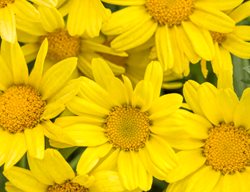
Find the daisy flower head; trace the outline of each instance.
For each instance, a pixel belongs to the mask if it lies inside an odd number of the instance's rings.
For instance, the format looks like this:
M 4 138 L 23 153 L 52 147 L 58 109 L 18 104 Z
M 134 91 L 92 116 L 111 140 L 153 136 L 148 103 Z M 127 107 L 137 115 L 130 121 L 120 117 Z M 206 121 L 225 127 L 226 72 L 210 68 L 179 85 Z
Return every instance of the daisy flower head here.
M 68 23 L 69 19 L 64 19 L 63 15 L 59 12 L 57 8 L 50 8 L 43 6 L 39 6 L 38 9 L 40 13 L 41 17 L 40 22 L 30 22 L 20 21 L 21 25 L 18 31 L 18 37 L 19 41 L 25 44 L 22 48 L 26 58 L 27 62 L 34 60 L 35 57 L 43 39 L 46 38 L 48 39 L 48 54 L 45 62 L 52 64 L 66 58 L 73 57 L 78 57 L 78 69 L 85 75 L 92 78 L 92 74 L 91 59 L 94 57 L 101 57 L 100 53 L 101 54 L 106 54 L 122 56 L 128 56 L 125 52 L 116 51 L 105 44 L 106 40 L 104 36 L 100 36 L 95 38 L 88 38 L 80 31 L 75 35 L 70 35 L 70 26 L 66 24 Z M 124 71 L 123 67 L 118 67 L 111 64 L 112 69 L 117 73 L 123 73 Z M 87 19 L 87 16 L 84 18 Z
M 40 16 L 38 11 L 37 10 L 32 4 L 33 3 L 46 5 L 47 6 L 51 6 L 55 5 L 57 1 L 55 0 L 31 0 L 32 3 L 28 2 L 30 1 L 24 0 L 1 0 L 0 3 L 0 19 L 1 23 L 0 32 L 1 38 L 9 42 L 14 43 L 15 40 L 16 42 L 16 27 L 18 20 L 25 20 L 29 22 L 32 21 L 38 21 Z
M 10 181 L 6 183 L 5 188 L 7 192 L 13 192 L 17 191 L 22 192 L 34 191 L 39 192 L 129 192 L 125 190 L 121 183 L 118 175 L 116 171 L 102 170 L 86 170 L 86 174 L 80 175 L 74 172 L 74 171 L 68 163 L 58 151 L 54 149 L 46 149 L 45 154 L 43 159 L 39 160 L 28 156 L 28 161 L 30 170 L 14 166 L 4 172 L 5 177 Z
M 177 71 L 174 66 L 184 62 L 183 67 L 190 61 L 195 63 L 199 57 L 209 60 L 211 60 L 214 53 L 212 49 L 210 49 L 212 45 L 212 38 L 211 38 L 208 30 L 219 32 L 229 32 L 233 30 L 234 22 L 231 18 L 221 11 L 234 8 L 242 2 L 242 0 L 231 0 L 226 2 L 211 0 L 131 0 L 127 1 L 119 0 L 102 0 L 105 2 L 113 4 L 129 6 L 125 8 L 113 13 L 104 25 L 102 30 L 105 34 L 112 35 L 119 35 L 112 41 L 111 46 L 118 50 L 126 50 L 137 46 L 145 42 L 153 36 L 155 40 L 157 54 L 160 61 L 163 65 L 165 69 L 173 69 Z M 182 69 L 183 74 L 184 69 Z
M 108 65 L 101 59 L 94 59 L 92 64 L 93 66 L 93 73 L 95 81 L 84 78 L 78 95 L 67 103 L 67 108 L 77 116 L 58 117 L 53 126 L 57 126 L 72 142 L 65 143 L 71 146 L 87 146 L 79 162 L 95 162 L 89 166 L 95 166 L 95 164 L 104 159 L 108 159 L 108 164 L 113 165 L 118 171 L 122 181 L 127 190 L 132 190 L 139 188 L 145 191 L 150 190 L 153 176 L 163 179 L 170 169 L 176 166 L 177 162 L 175 157 L 175 153 L 162 133 L 164 129 L 169 137 L 175 134 L 173 126 L 175 121 L 170 120 L 172 116 L 182 104 L 182 96 L 178 94 L 171 94 L 160 96 L 163 74 L 160 63 L 156 61 L 152 61 L 148 66 L 145 73 L 144 79 L 138 82 L 133 90 L 130 80 L 126 76 L 122 76 L 122 80 L 115 77 Z M 81 173 L 83 168 L 80 165 L 77 170 Z
M 65 103 L 76 93 L 76 81 L 72 81 L 70 85 L 65 85 L 76 67 L 76 58 L 72 58 L 66 59 L 56 64 L 44 73 L 43 67 L 48 45 L 47 40 L 44 40 L 39 51 L 33 68 L 30 74 L 21 49 L 18 43 L 11 44 L 3 40 L 1 45 L 0 68 L 0 74 L 1 78 L 0 83 L 0 140 L 1 144 L 0 151 L 0 165 L 5 164 L 6 169 L 12 166 L 21 159 L 22 156 L 28 151 L 30 155 L 38 158 L 42 158 L 44 153 L 44 135 L 46 131 L 43 124 L 55 117 L 63 111 L 65 107 Z
M 214 45 L 215 55 L 211 61 L 213 70 L 218 77 L 218 87 L 232 87 L 233 83 L 233 66 L 231 56 L 230 54 L 234 55 L 240 58 L 249 59 L 250 57 L 250 27 L 247 25 L 240 24 L 243 20 L 249 17 L 250 2 L 249 1 L 242 4 L 228 13 L 229 16 L 234 20 L 237 25 L 233 29 L 233 31 L 229 33 L 225 33 L 210 31 L 210 33 L 213 39 Z
M 240 100 L 231 88 L 219 89 L 208 83 L 199 84 L 193 81 L 188 81 L 184 86 L 184 95 L 187 103 L 194 113 L 183 111 L 183 124 L 193 136 L 189 140 L 189 145 L 184 146 L 180 146 L 178 154 L 180 162 L 179 166 L 167 176 L 167 181 L 171 183 L 167 189 L 167 192 L 184 191 L 182 192 L 197 191 L 217 192 L 225 191 L 230 192 L 237 191 L 244 192 L 250 190 L 249 178 L 250 172 L 250 140 L 249 123 L 250 89 L 246 88 Z

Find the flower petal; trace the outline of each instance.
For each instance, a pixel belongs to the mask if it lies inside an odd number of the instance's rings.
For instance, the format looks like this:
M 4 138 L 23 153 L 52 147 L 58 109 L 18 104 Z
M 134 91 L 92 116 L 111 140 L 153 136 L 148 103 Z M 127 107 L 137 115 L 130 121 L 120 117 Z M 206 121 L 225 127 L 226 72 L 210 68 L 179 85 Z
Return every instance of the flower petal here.
M 1 38 L 9 42 L 14 43 L 16 40 L 16 25 L 15 16 L 13 10 L 8 6 L 4 8 L 1 8 L 0 15 L 0 30 Z
M 246 88 L 248 89 L 245 89 L 241 97 L 239 105 L 236 108 L 234 115 L 234 122 L 236 127 L 240 126 L 244 126 L 246 129 L 250 129 L 250 123 L 249 119 L 250 109 L 248 106 L 250 106 L 250 88 Z
M 36 58 L 36 60 L 33 68 L 31 72 L 28 80 L 29 84 L 38 89 L 40 82 L 42 78 L 44 63 L 47 54 L 48 46 L 48 42 L 46 38 L 41 45 L 37 55 Z
M 138 156 L 137 152 L 131 152 L 133 151 L 127 152 L 122 150 L 119 154 L 118 159 L 118 171 L 121 178 L 122 183 L 124 184 L 125 188 L 129 190 L 133 190 L 139 187 L 141 189 L 145 191 L 148 191 L 151 187 L 151 180 L 146 170 L 143 165 L 139 162 L 141 161 Z
M 44 147 L 45 149 L 44 134 L 43 128 L 39 123 L 35 128 L 29 129 L 25 129 L 24 133 L 25 135 L 27 148 L 29 155 L 36 158 L 41 159 L 44 157 Z
M 41 81 L 40 88 L 41 93 L 42 95 L 42 99 L 45 100 L 51 97 L 52 96 L 60 90 L 68 80 L 75 69 L 77 64 L 77 58 L 71 57 L 73 58 L 68 58 L 61 61 L 52 66 L 51 68 L 47 70 L 43 77 Z
M 50 8 L 43 6 L 39 6 L 38 9 L 41 15 L 41 22 L 44 28 L 47 32 L 53 32 L 58 29 L 64 28 L 64 21 L 62 16 L 59 11 L 55 8 Z
M 11 142 L 10 143 L 8 153 L 6 156 L 4 168 L 6 170 L 8 169 L 17 163 L 23 156 L 27 150 L 26 144 L 25 137 L 23 133 L 17 133 L 15 134 L 10 136 L 9 138 Z
M 34 177 L 30 171 L 19 167 L 13 167 L 8 170 L 4 172 L 5 177 L 7 177 L 9 181 L 10 180 L 12 184 L 17 187 L 23 191 L 32 191 L 36 190 L 38 192 L 42 192 L 46 191 L 47 187 L 47 186 L 41 183 L 37 180 Z
M 205 8 L 203 2 L 198 1 L 196 2 L 195 3 L 195 9 L 192 15 L 189 16 L 190 20 L 197 25 L 197 26 L 202 27 L 211 31 L 214 31 L 224 33 L 230 32 L 232 31 L 235 24 L 235 21 L 229 17 L 229 16 L 222 12 L 216 9 L 205 6 Z M 203 18 L 202 20 L 200 19 Z
M 250 43 L 244 41 L 237 36 L 232 33 L 232 34 L 227 35 L 227 36 L 226 40 L 222 43 L 222 46 L 233 54 L 241 58 L 249 59 L 250 57 Z
M 106 144 L 95 147 L 89 147 L 84 151 L 79 160 L 77 166 L 76 170 L 79 175 L 84 175 L 89 173 L 97 164 L 101 159 L 109 153 L 112 148 L 112 145 L 107 143 Z M 112 162 L 115 163 L 117 162 Z
M 201 150 L 199 149 L 195 150 L 181 151 L 177 153 L 178 162 L 179 162 L 177 167 L 167 175 L 166 180 L 168 182 L 172 183 L 184 178 L 185 177 L 199 169 L 202 165 L 203 166 L 206 160 L 206 159 L 202 154 Z

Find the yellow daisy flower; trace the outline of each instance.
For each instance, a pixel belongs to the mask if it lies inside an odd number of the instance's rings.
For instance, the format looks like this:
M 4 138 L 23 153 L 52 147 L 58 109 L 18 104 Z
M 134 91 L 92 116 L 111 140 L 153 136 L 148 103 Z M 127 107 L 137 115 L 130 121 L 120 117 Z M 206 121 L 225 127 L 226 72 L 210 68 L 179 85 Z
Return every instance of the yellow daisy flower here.
M 157 54 L 160 61 L 164 66 L 165 69 L 169 69 L 174 68 L 175 64 L 182 63 L 186 65 L 189 61 L 193 62 L 197 59 L 197 55 L 207 60 L 211 60 L 213 56 L 212 43 L 212 39 L 209 34 L 208 30 L 219 32 L 232 32 L 234 25 L 234 21 L 228 16 L 221 11 L 234 8 L 242 2 L 242 0 L 230 0 L 225 3 L 224 1 L 208 0 L 126 0 L 103 0 L 104 2 L 127 6 L 129 6 L 113 13 L 108 21 L 104 25 L 102 29 L 103 32 L 108 35 L 119 35 L 112 41 L 111 46 L 118 50 L 126 50 L 137 46 L 145 42 L 154 35 Z
M 38 11 L 37 10 L 29 1 L 25 0 L 1 0 L 0 3 L 0 24 L 1 22 L 0 32 L 1 38 L 9 42 L 14 43 L 16 40 L 16 25 L 19 26 L 18 21 L 21 20 L 27 20 L 27 22 L 32 21 L 38 21 L 40 16 Z M 49 6 L 55 5 L 57 1 L 55 0 L 31 0 L 31 2 L 39 4 L 41 4 Z
M 246 41 L 250 41 L 250 26 L 246 25 L 240 25 L 239 23 L 243 20 L 249 17 L 250 3 L 249 1 L 244 3 L 235 9 L 228 14 L 238 25 L 235 26 L 232 32 L 228 33 L 210 32 L 212 36 L 214 43 L 215 56 L 211 61 L 214 72 L 218 75 L 218 87 L 232 87 L 233 83 L 233 66 L 231 57 L 230 53 L 240 58 L 249 59 L 250 57 L 250 43 Z
M 11 44 L 3 40 L 1 45 L 0 68 L 0 77 L 1 75 L 0 85 L 0 165 L 5 164 L 6 169 L 12 166 L 19 161 L 27 150 L 31 156 L 38 158 L 43 158 L 44 150 L 44 135 L 46 131 L 43 124 L 60 114 L 64 109 L 64 103 L 68 101 L 77 91 L 77 81 L 75 80 L 66 86 L 66 83 L 76 67 L 76 58 L 72 58 L 66 59 L 56 64 L 44 73 L 43 72 L 43 67 L 44 59 L 46 56 L 48 44 L 46 39 L 42 44 L 37 56 L 33 69 L 29 74 L 27 65 L 20 47 L 18 43 Z
M 80 162 L 95 162 L 89 166 L 93 166 L 104 158 L 108 158 L 108 164 L 112 165 L 117 168 L 122 181 L 127 190 L 133 190 L 139 187 L 141 190 L 148 191 L 151 187 L 153 175 L 162 180 L 169 171 L 176 166 L 176 162 L 175 153 L 168 142 L 168 138 L 173 138 L 177 131 L 172 126 L 176 123 L 172 119 L 175 113 L 182 103 L 182 96 L 178 94 L 168 94 L 160 97 L 160 93 L 163 73 L 159 62 L 155 61 L 151 62 L 148 66 L 145 73 L 144 79 L 136 84 L 134 91 L 130 81 L 126 76 L 122 76 L 123 81 L 115 77 L 108 65 L 101 59 L 94 59 L 92 64 L 95 82 L 87 78 L 83 78 L 79 93 L 80 94 L 67 103 L 67 108 L 78 116 L 72 116 L 57 118 L 54 125 L 49 125 L 51 133 L 56 130 L 62 131 L 62 135 L 68 136 L 72 141 L 65 144 L 72 146 L 89 146 L 81 157 Z M 80 165 L 78 171 L 81 172 L 83 168 Z M 167 131 L 162 135 L 163 130 Z M 59 138 L 52 138 L 58 140 Z
M 250 190 L 249 178 L 250 174 L 250 134 L 249 130 L 250 126 L 249 120 L 250 104 L 250 88 L 245 90 L 240 100 L 231 88 L 222 89 L 218 89 L 208 82 L 201 85 L 193 81 L 188 81 L 184 86 L 184 95 L 187 103 L 194 112 L 182 111 L 182 118 L 183 126 L 186 127 L 186 132 L 190 134 L 182 137 L 188 137 L 188 142 L 180 142 L 178 155 L 180 162 L 179 166 L 166 177 L 167 181 L 172 183 L 167 187 L 167 192 L 186 192 L 195 191 L 218 192 L 224 191 L 231 192 L 237 191 L 241 192 L 245 192 Z M 177 140 L 181 138 L 176 136 Z
M 108 46 L 104 45 L 105 37 L 101 36 L 94 39 L 86 38 L 79 30 L 78 34 L 82 34 L 72 36 L 69 32 L 69 25 L 67 25 L 68 21 L 64 21 L 64 19 L 60 12 L 55 8 L 50 8 L 43 6 L 39 6 L 38 9 L 41 15 L 41 22 L 37 22 L 35 23 L 22 21 L 20 28 L 18 32 L 18 37 L 19 41 L 26 44 L 22 48 L 26 58 L 27 62 L 32 61 L 35 57 L 40 46 L 42 39 L 47 38 L 49 43 L 48 49 L 48 53 L 46 63 L 48 62 L 53 63 L 69 57 L 73 57 L 73 56 L 78 58 L 78 67 L 81 72 L 85 75 L 89 77 L 93 77 L 92 72 L 91 62 L 92 58 L 101 56 L 99 53 L 122 56 L 127 56 L 126 52 L 118 52 Z M 116 74 L 120 74 L 124 72 L 124 68 L 116 66 L 109 63 L 113 70 Z
M 72 168 L 58 151 L 53 149 L 47 149 L 45 152 L 44 159 L 40 160 L 28 156 L 29 170 L 15 166 L 5 171 L 4 172 L 5 177 L 10 181 L 6 183 L 5 188 L 7 192 L 28 192 L 32 191 L 41 192 L 64 192 L 68 191 L 73 192 L 126 192 L 120 181 L 118 174 L 114 171 L 104 170 L 85 170 L 85 174 L 83 175 L 76 174 Z

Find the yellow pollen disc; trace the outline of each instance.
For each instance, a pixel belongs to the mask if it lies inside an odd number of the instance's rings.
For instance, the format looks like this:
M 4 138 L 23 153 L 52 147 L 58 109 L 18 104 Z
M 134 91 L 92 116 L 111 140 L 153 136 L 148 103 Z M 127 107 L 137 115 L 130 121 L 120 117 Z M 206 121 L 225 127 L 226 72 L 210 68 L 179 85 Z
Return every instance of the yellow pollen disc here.
M 15 85 L 8 88 L 4 93 L 0 95 L 0 126 L 5 130 L 11 133 L 23 132 L 27 128 L 34 128 L 40 121 L 41 115 L 43 114 L 46 103 L 42 100 L 40 95 L 38 91 L 32 87 L 28 85 Z
M 176 25 L 180 25 L 182 21 L 186 21 L 190 18 L 188 17 L 193 13 L 194 7 L 194 0 L 147 0 L 145 5 L 146 9 L 151 16 L 152 16 L 155 21 L 159 23 L 159 25 L 167 25 L 171 27 L 171 26 Z
M 65 183 L 61 184 L 56 184 L 52 185 L 47 188 L 47 192 L 88 192 L 89 190 L 83 186 L 77 183 L 74 183 L 70 181 L 66 181 Z
M 75 36 L 70 36 L 67 30 L 61 29 L 59 29 L 55 31 L 47 34 L 47 35 L 42 37 L 42 41 L 45 38 L 49 39 L 48 40 L 48 55 L 47 53 L 48 58 L 54 61 L 58 61 L 71 57 L 77 57 L 80 51 L 80 38 Z
M 11 4 L 15 2 L 15 0 L 0 0 L 0 8 L 4 8 L 9 4 Z
M 214 42 L 218 42 L 220 44 L 224 41 L 226 40 L 226 34 L 217 32 L 210 32 L 211 35 Z
M 139 111 L 140 109 L 125 105 L 121 107 L 119 106 L 113 107 L 108 116 L 106 120 L 105 127 L 105 133 L 108 138 L 110 143 L 112 143 L 115 148 L 119 148 L 125 151 L 137 151 L 145 146 L 145 144 L 149 137 L 150 133 L 150 121 L 147 113 Z
M 206 164 L 211 166 L 214 170 L 219 171 L 223 174 L 228 174 L 226 173 L 232 174 L 238 171 L 244 171 L 246 166 L 248 166 L 250 161 L 250 135 L 245 128 L 241 127 L 236 127 L 232 124 L 224 124 L 224 123 L 219 126 L 214 127 L 209 130 L 209 134 L 208 138 L 205 142 L 203 153 L 207 160 Z

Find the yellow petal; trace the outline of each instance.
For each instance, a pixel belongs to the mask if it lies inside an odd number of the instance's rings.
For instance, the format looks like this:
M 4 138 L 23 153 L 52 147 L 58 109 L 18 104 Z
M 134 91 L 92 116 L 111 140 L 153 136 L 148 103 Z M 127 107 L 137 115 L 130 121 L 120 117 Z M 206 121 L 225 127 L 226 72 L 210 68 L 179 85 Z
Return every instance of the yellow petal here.
M 178 162 L 179 162 L 177 167 L 167 175 L 166 180 L 168 182 L 172 183 L 182 179 L 192 173 L 196 171 L 202 166 L 205 164 L 206 158 L 202 155 L 202 151 L 199 149 L 195 150 L 181 151 L 177 153 Z
M 5 177 L 7 177 L 9 181 L 10 180 L 13 185 L 17 187 L 23 191 L 33 191 L 42 192 L 46 191 L 47 187 L 46 185 L 36 180 L 30 171 L 19 167 L 13 167 L 8 170 L 4 172 Z
M 198 91 L 199 99 L 200 106 L 207 119 L 215 125 L 217 125 L 222 122 L 223 122 L 223 118 L 219 101 L 218 100 L 218 91 L 212 84 L 208 83 L 203 83 Z
M 54 6 L 52 7 L 56 6 L 58 1 L 61 1 L 59 0 L 30 0 L 33 2 L 39 5 L 43 5 L 46 6 L 51 7 Z
M 145 3 L 147 1 L 143 0 L 125 0 L 127 1 L 119 0 L 101 0 L 104 2 L 112 4 L 121 5 L 126 5 L 124 6 L 129 5 L 141 5 Z
M 122 183 L 124 184 L 125 188 L 129 190 L 133 190 L 139 187 L 141 189 L 145 191 L 148 191 L 151 187 L 151 183 L 149 179 L 148 178 L 148 174 L 145 168 L 141 163 L 138 155 L 137 152 L 129 151 L 131 152 L 126 152 L 122 150 L 119 154 L 118 159 L 118 171 L 121 178 Z
M 206 191 L 212 191 L 215 186 L 219 180 L 221 176 L 221 173 L 217 171 L 215 171 L 209 166 L 205 166 L 193 174 L 189 177 L 186 190 L 189 191 L 195 192 Z
M 52 178 L 55 183 L 59 183 L 59 184 L 64 182 L 67 180 L 73 179 L 75 176 L 75 174 L 71 167 L 66 161 L 63 157 L 57 150 L 53 149 L 47 149 L 45 152 L 43 161 L 42 163 L 44 164 L 44 168 L 47 172 Z M 41 160 L 35 159 L 32 160 L 35 161 L 39 161 Z
M 166 94 L 160 97 L 153 103 L 151 109 L 150 107 L 149 111 L 151 115 L 148 117 L 153 120 L 153 121 L 158 119 L 159 118 L 164 118 L 173 113 L 181 106 L 182 102 L 182 96 L 178 94 L 173 93 L 171 94 Z
M 159 62 L 157 61 L 151 61 L 153 62 L 149 63 L 146 69 L 145 73 L 144 80 L 151 82 L 153 86 L 154 92 L 153 90 L 153 95 L 154 99 L 158 98 L 160 94 L 162 82 L 163 80 L 163 73 L 162 68 Z
M 64 21 L 62 16 L 59 11 L 55 8 L 50 8 L 43 6 L 39 6 L 38 9 L 41 15 L 41 22 L 44 28 L 47 32 L 53 32 L 58 29 L 64 28 Z
M 70 101 L 66 104 L 68 109 L 75 114 L 80 115 L 92 115 L 102 117 L 104 117 L 109 114 L 109 110 L 98 105 L 90 101 L 88 101 L 77 96 Z
M 13 82 L 12 75 L 10 70 L 8 66 L 7 65 L 7 64 L 2 57 L 1 55 L 0 58 L 0 78 L 1 76 L 0 85 L 0 90 L 4 90 L 8 88 Z
M 72 140 L 73 140 L 75 146 L 97 146 L 105 143 L 109 140 L 108 139 L 105 135 L 104 130 L 102 127 L 88 124 L 74 124 L 69 126 L 68 126 L 63 129 L 64 134 Z
M 6 191 L 17 192 L 24 192 L 20 189 L 19 189 L 12 184 L 13 183 L 7 182 L 5 184 L 5 189 Z
M 10 142 L 11 144 L 12 140 L 11 142 L 12 136 L 11 138 L 12 134 L 11 136 L 8 132 L 4 131 L 1 127 L 0 132 L 1 137 L 0 140 L 0 166 L 2 166 L 5 162 L 5 160 L 8 155 L 9 148 L 9 144 L 8 142 Z
M 200 107 L 198 100 L 198 94 L 197 92 L 200 86 L 200 84 L 192 80 L 187 81 L 184 85 L 183 90 L 183 92 L 184 96 L 186 101 L 193 111 L 198 114 L 203 114 L 203 113 Z
M 145 111 L 149 109 L 151 107 L 153 100 L 153 86 L 150 82 L 143 80 L 136 85 L 132 99 L 132 106 L 135 107 L 140 107 L 141 111 Z
M 43 128 L 42 126 L 38 124 L 35 128 L 29 129 L 25 129 L 24 135 L 25 134 L 27 148 L 28 152 L 31 156 L 36 158 L 41 159 L 44 157 L 44 147 L 45 149 L 44 134 Z
M 220 104 L 221 111 L 225 122 L 228 123 L 232 122 L 235 110 L 239 103 L 238 97 L 232 89 L 221 89 L 220 91 L 219 89 L 218 100 Z
M 115 38 L 111 43 L 111 47 L 120 51 L 126 50 L 137 47 L 137 46 L 141 45 L 147 41 L 153 36 L 155 32 L 157 27 L 157 23 L 153 22 L 149 16 L 147 17 L 145 17 L 145 18 L 142 22 L 123 33 Z
M 233 34 L 229 34 L 226 39 L 222 44 L 223 47 L 233 54 L 241 58 L 249 59 L 250 57 L 250 43 L 244 41 L 237 36 Z
M 248 89 L 245 89 L 241 97 L 240 102 L 235 111 L 234 116 L 234 122 L 236 127 L 240 126 L 244 126 L 247 130 L 248 129 L 250 128 L 249 113 L 250 108 L 247 106 L 250 106 L 250 88 L 246 88 Z
M 75 69 L 77 64 L 77 58 L 73 57 L 72 58 L 68 58 L 61 61 L 52 66 L 49 70 L 48 69 L 41 80 L 40 89 L 42 95 L 42 99 L 45 100 L 49 98 L 54 94 L 58 92 L 64 85 L 68 80 Z
M 130 6 L 132 7 L 127 7 L 118 11 L 114 12 L 107 21 L 103 24 L 102 31 L 104 34 L 111 35 L 115 35 L 123 33 L 130 29 L 130 28 L 139 24 L 142 20 L 142 18 L 147 17 L 148 14 L 143 6 Z M 129 18 L 128 16 L 129 14 Z
M 10 136 L 9 138 L 10 140 L 8 153 L 6 157 L 6 161 L 4 167 L 5 170 L 9 169 L 11 167 L 17 163 L 23 156 L 27 150 L 26 144 L 25 137 L 23 133 L 17 133 L 15 134 Z
M 88 147 L 81 156 L 77 165 L 77 167 L 76 169 L 78 174 L 80 175 L 84 175 L 89 173 L 97 164 L 101 159 L 109 153 L 112 148 L 112 145 L 107 143 L 106 144 L 95 147 Z M 115 163 L 114 161 L 113 163 Z
M 13 9 L 17 17 L 19 17 L 21 19 L 31 22 L 39 21 L 40 17 L 40 15 L 38 11 L 30 2 L 23 0 L 18 0 L 17 2 L 16 0 L 14 4 L 11 4 L 11 6 Z
M 99 36 L 99 33 L 102 26 L 103 21 L 107 19 L 109 16 L 111 12 L 109 9 L 106 9 L 100 0 L 89 0 L 85 1 L 79 0 L 73 0 L 69 9 L 69 13 L 67 23 L 67 27 L 69 30 L 70 35 L 82 35 L 84 31 L 85 33 L 88 37 L 94 37 Z M 81 21 L 85 20 L 85 22 Z
M 242 0 L 226 0 L 228 1 L 220 0 L 201 0 L 200 2 L 202 3 L 204 7 L 213 7 L 217 9 L 225 11 L 228 10 L 232 9 L 236 7 L 242 3 L 244 1 Z
M 229 16 L 237 23 L 248 17 L 249 17 L 250 2 L 248 1 L 244 3 L 239 6 L 230 13 Z
M 228 16 L 224 13 L 216 9 L 207 7 L 207 6 L 204 7 L 203 3 L 198 1 L 196 2 L 195 3 L 195 7 L 196 7 L 192 15 L 189 16 L 190 20 L 194 23 L 200 27 L 202 27 L 211 31 L 214 31 L 224 33 L 230 32 L 232 31 L 234 26 L 235 26 L 235 21 Z
M 241 176 L 240 178 L 241 173 L 237 172 L 235 172 L 235 173 L 231 175 L 232 174 L 227 174 L 223 176 L 222 181 L 222 185 L 223 191 L 239 191 L 243 192 L 245 190 L 241 190 L 241 184 L 240 186 L 241 180 Z M 246 185 L 244 182 L 243 186 Z
M 16 40 L 16 25 L 15 16 L 13 10 L 8 6 L 4 8 L 1 8 L 0 13 L 0 31 L 2 39 L 3 39 L 9 42 L 14 43 Z
M 42 22 L 29 22 L 20 18 L 17 17 L 16 19 L 16 23 L 17 29 L 18 29 L 29 34 L 40 37 L 41 36 L 46 35 L 47 32 L 46 32 L 41 23 Z
M 158 170 L 156 171 L 157 175 L 160 174 L 158 175 L 164 174 L 165 176 L 173 169 L 178 165 L 177 157 L 174 151 L 169 145 L 166 140 L 161 137 L 154 135 L 152 135 L 151 139 L 147 142 L 145 147 L 148 153 L 151 163 L 152 163 L 156 166 Z M 160 179 L 164 179 L 162 178 L 157 178 Z
M 250 26 L 243 25 L 241 26 L 236 26 L 234 31 L 233 33 L 240 38 L 245 41 L 250 41 Z
M 40 82 L 42 78 L 44 63 L 47 53 L 48 47 L 48 43 L 47 39 L 45 39 L 42 44 L 38 52 L 34 66 L 31 72 L 28 80 L 29 84 L 33 86 L 34 88 L 38 89 Z
M 207 60 L 211 60 L 211 59 L 213 56 L 214 51 L 213 48 L 212 39 L 210 35 L 208 35 L 208 32 L 203 29 L 198 28 L 197 26 L 190 22 L 182 22 L 182 26 L 184 29 L 192 44 L 194 49 L 198 55 Z
M 11 44 L 5 41 L 2 41 L 2 50 L 5 49 L 7 49 L 5 54 L 7 54 L 9 58 L 4 58 L 8 61 L 7 62 L 9 61 L 10 67 L 12 71 L 13 76 L 13 80 L 15 84 L 26 84 L 28 79 L 28 68 L 23 54 L 18 42 L 16 42 L 13 44 Z
M 89 190 L 93 191 L 108 192 L 122 192 L 125 190 L 120 180 L 120 178 L 117 172 L 113 171 L 108 171 L 108 170 L 106 171 L 100 171 L 94 174 L 95 181 L 89 188 Z

